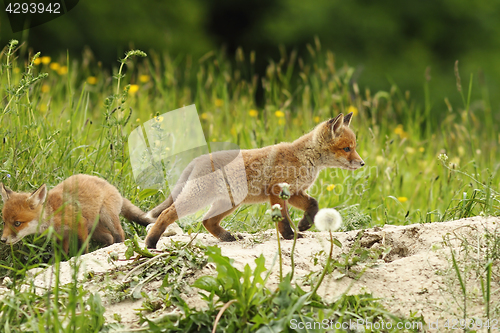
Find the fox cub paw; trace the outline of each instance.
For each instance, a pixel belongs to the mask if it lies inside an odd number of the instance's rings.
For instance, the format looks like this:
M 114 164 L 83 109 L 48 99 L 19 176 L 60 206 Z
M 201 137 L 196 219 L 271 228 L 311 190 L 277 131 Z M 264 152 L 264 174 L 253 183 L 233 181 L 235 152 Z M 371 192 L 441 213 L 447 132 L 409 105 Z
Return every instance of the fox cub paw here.
M 313 223 L 308 219 L 305 218 L 301 220 L 298 225 L 298 230 L 301 231 L 305 231 L 309 229 L 312 225 Z
M 236 234 L 236 237 L 234 236 L 230 233 L 226 231 L 226 232 L 220 235 L 219 238 L 221 241 L 226 242 L 232 242 L 243 239 L 245 238 L 242 235 L 238 234 Z
M 292 231 L 291 233 L 283 234 L 282 235 L 283 238 L 287 240 L 293 240 L 294 238 L 294 234 Z M 297 233 L 297 239 L 302 238 L 304 238 L 304 235 L 301 233 Z

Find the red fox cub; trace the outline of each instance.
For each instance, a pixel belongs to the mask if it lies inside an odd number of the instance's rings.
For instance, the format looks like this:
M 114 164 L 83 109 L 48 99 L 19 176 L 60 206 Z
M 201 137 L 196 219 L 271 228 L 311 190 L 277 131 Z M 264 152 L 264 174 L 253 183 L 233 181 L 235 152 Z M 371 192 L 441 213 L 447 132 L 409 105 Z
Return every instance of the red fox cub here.
M 4 229 L 1 240 L 8 244 L 15 244 L 27 235 L 41 233 L 51 226 L 62 236 L 62 248 L 68 254 L 70 236 L 76 233 L 80 243 L 85 242 L 97 221 L 97 225 L 92 235 L 93 239 L 107 246 L 117 242 L 123 242 L 125 235 L 120 223 L 119 214 L 130 220 L 143 225 L 147 225 L 154 222 L 154 219 L 147 217 L 145 213 L 122 196 L 115 187 L 99 177 L 81 174 L 71 176 L 48 192 L 45 184 L 32 193 L 17 193 L 8 189 L 0 183 L 2 199 L 4 203 L 3 210 Z
M 341 114 L 316 126 L 310 133 L 304 135 L 291 143 L 282 143 L 258 149 L 244 150 L 239 152 L 229 151 L 222 151 L 198 157 L 188 164 L 166 200 L 148 213 L 148 216 L 158 218 L 146 237 L 146 247 L 155 248 L 160 236 L 169 225 L 178 219 L 211 205 L 210 209 L 203 219 L 203 224 L 210 233 L 222 241 L 235 241 L 236 238 L 220 226 L 220 221 L 242 204 L 260 203 L 269 200 L 271 205 L 280 204 L 284 210 L 284 202 L 279 197 L 282 183 L 289 183 L 291 196 L 288 202 L 293 206 L 305 211 L 304 218 L 298 223 L 298 230 L 303 231 L 309 229 L 313 223 L 314 217 L 318 211 L 318 202 L 307 194 L 306 190 L 313 184 L 320 170 L 329 167 L 334 167 L 352 170 L 356 170 L 365 164 L 356 151 L 356 141 L 355 134 L 349 127 L 353 114 L 349 113 L 345 117 Z M 278 225 L 281 235 L 286 239 L 292 239 L 295 235 L 288 221 L 285 217 Z M 237 167 L 233 162 L 235 153 L 241 157 L 241 166 Z M 219 178 L 213 176 L 215 169 L 221 172 Z M 230 199 L 224 199 L 223 193 L 230 192 Z

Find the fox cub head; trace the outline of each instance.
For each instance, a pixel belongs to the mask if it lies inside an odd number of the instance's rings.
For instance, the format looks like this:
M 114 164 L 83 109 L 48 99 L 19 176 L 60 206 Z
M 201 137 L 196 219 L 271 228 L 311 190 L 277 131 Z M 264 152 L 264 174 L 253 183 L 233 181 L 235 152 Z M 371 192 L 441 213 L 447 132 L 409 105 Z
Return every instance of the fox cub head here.
M 322 156 L 325 160 L 324 163 L 330 167 L 336 167 L 351 170 L 355 170 L 365 165 L 364 162 L 356 151 L 356 138 L 354 133 L 349 127 L 353 114 L 352 112 L 344 116 L 342 114 L 319 125 L 319 129 L 321 134 L 317 139 L 323 150 L 327 150 L 322 152 Z
M 2 212 L 3 214 L 4 226 L 1 241 L 11 245 L 17 243 L 24 237 L 31 234 L 37 233 L 39 223 L 38 221 L 41 216 L 43 205 L 47 195 L 47 189 L 45 184 L 32 193 L 17 193 L 7 188 L 0 182 L 1 196 L 4 204 Z

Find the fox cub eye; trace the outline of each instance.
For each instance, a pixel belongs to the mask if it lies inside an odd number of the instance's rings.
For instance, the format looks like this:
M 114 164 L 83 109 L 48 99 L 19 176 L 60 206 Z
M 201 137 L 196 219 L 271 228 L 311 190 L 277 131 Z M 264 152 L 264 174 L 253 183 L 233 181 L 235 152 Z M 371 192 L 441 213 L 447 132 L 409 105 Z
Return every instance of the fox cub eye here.
M 17 221 L 15 221 L 14 224 L 15 227 L 19 227 L 21 224 L 21 222 Z
M 350 150 L 350 147 L 346 147 L 342 149 L 346 152 L 350 152 L 351 148 Z

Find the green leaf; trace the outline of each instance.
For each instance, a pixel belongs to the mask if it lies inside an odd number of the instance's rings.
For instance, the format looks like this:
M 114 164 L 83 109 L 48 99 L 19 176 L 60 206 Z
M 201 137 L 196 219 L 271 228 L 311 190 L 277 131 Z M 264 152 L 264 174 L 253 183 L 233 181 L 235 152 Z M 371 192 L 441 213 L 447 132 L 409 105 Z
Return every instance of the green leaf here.
M 342 248 L 342 244 L 338 239 L 334 238 L 333 237 L 333 241 L 334 245 L 335 245 L 340 248 Z
M 124 242 L 124 243 L 127 247 L 127 250 L 125 252 L 125 257 L 127 260 L 131 258 L 134 254 L 134 246 L 132 240 L 128 239 L 127 238 Z
M 141 191 L 138 196 L 139 196 L 139 201 L 142 201 L 149 197 L 150 197 L 158 193 L 159 191 L 156 189 L 145 189 Z
M 194 282 L 193 287 L 194 287 L 211 292 L 213 291 L 216 292 L 219 290 L 220 283 L 214 277 L 210 276 L 202 276 Z

